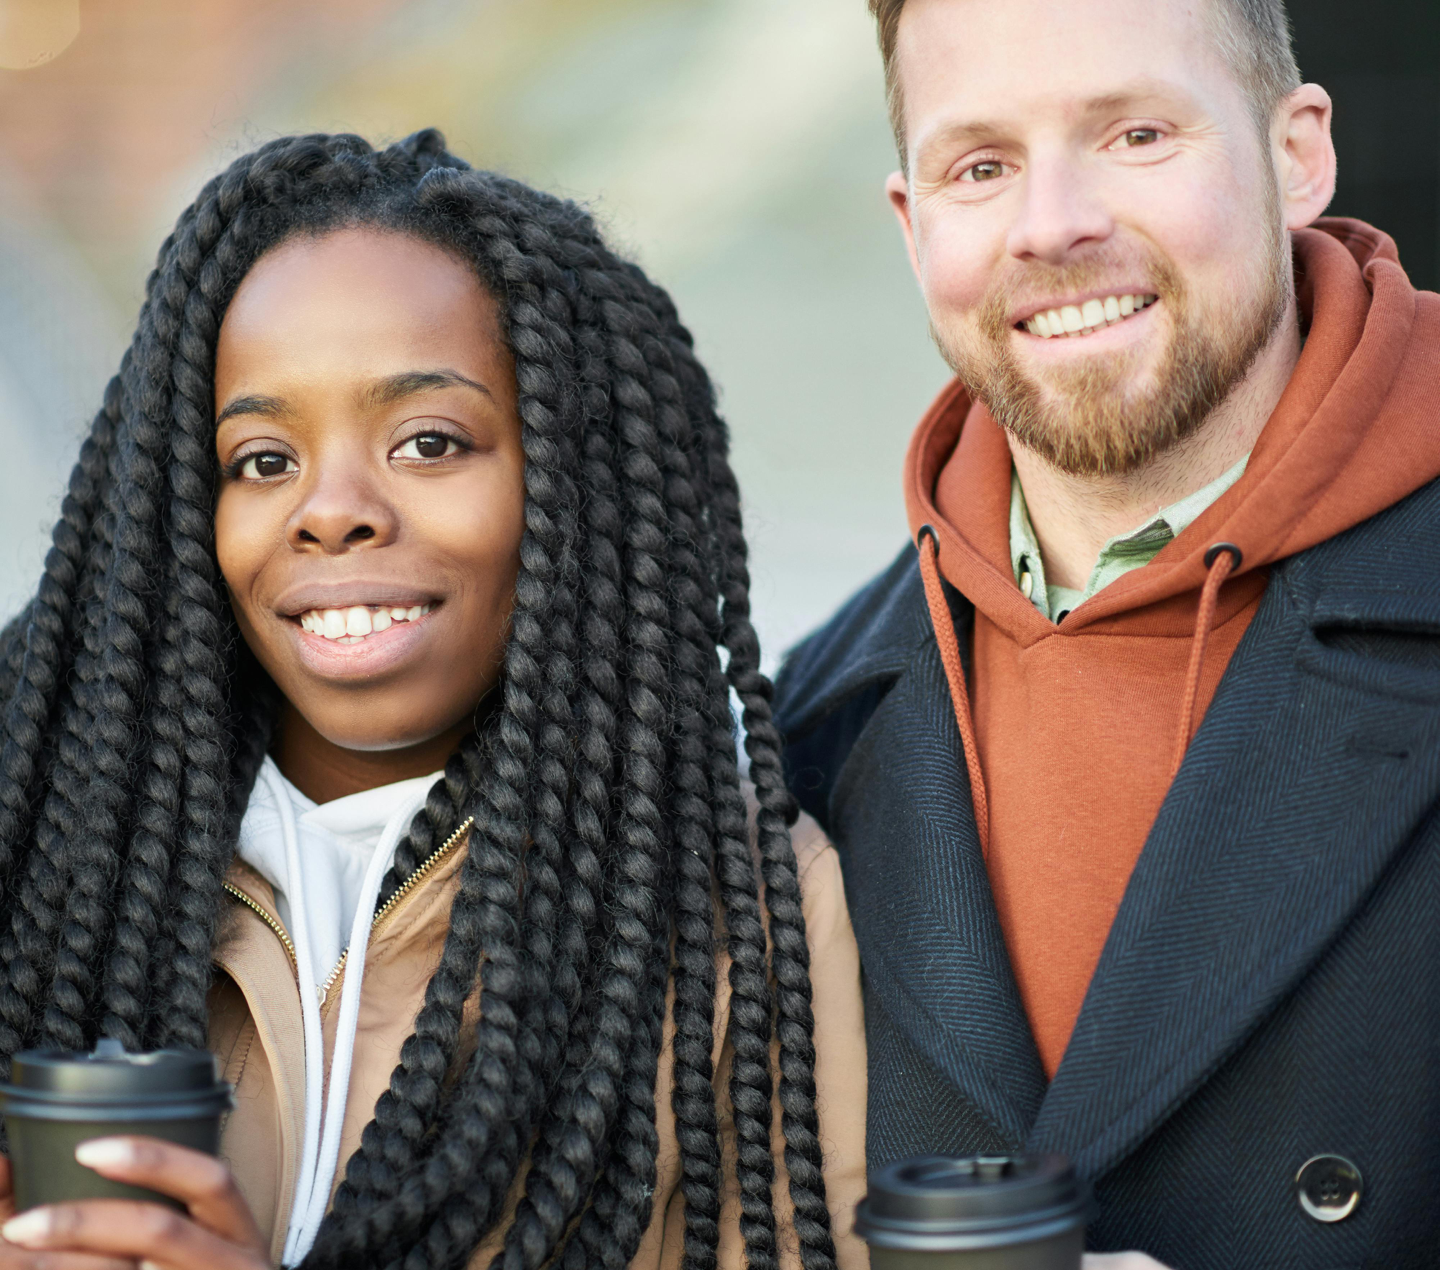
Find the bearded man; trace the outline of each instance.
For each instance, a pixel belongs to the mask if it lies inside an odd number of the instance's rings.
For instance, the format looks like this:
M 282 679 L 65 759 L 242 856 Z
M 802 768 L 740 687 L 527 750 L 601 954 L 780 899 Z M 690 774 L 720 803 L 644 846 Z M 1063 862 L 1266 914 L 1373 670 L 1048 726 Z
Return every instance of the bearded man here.
M 1440 298 L 1412 288 L 1385 233 L 1351 220 L 1318 220 L 1335 188 L 1329 96 L 1297 73 L 1282 0 L 874 0 L 903 169 L 887 183 L 940 347 L 957 374 L 916 430 L 903 473 L 913 544 L 788 659 L 777 692 L 793 790 L 839 847 L 864 969 L 869 1072 L 868 1151 L 872 1167 L 917 1154 L 1061 1150 L 1096 1188 L 1090 1246 L 1190 1270 L 1435 1266 L 1440 1243 Z

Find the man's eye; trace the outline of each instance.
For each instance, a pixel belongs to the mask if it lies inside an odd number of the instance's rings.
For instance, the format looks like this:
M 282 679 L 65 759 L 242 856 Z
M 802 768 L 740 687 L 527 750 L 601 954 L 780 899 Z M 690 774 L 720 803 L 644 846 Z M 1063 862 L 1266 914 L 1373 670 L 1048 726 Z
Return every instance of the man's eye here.
M 1160 135 L 1158 130 L 1142 128 L 1130 130 L 1123 134 L 1120 142 L 1127 147 L 1133 147 L 1150 145 L 1159 140 Z
M 257 480 L 275 477 L 298 469 L 294 461 L 282 454 L 270 452 L 249 456 L 241 465 L 238 475 L 243 479 Z
M 993 160 L 980 162 L 969 167 L 959 177 L 960 181 L 981 182 L 997 179 L 1005 174 L 1006 166 L 1003 162 Z
M 398 447 L 394 453 L 396 457 L 414 459 L 437 459 L 447 457 L 459 451 L 460 447 L 454 439 L 444 434 L 434 433 L 425 433 L 413 437 Z

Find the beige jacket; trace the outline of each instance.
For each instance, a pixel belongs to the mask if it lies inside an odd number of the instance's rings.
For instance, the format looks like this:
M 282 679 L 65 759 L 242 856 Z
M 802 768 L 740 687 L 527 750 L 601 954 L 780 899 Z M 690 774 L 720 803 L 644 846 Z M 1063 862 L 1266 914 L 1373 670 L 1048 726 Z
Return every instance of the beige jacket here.
M 227 1160 L 277 1261 L 283 1246 L 300 1157 L 303 1123 L 304 1055 L 300 1001 L 290 942 L 276 914 L 272 887 L 238 859 L 227 881 L 230 902 L 220 921 L 215 954 L 218 975 L 210 997 L 211 1045 L 235 1091 L 236 1106 L 223 1127 L 220 1153 Z M 803 816 L 793 831 L 811 954 L 814 1000 L 817 1096 L 828 1198 L 841 1270 L 866 1270 L 868 1253 L 851 1231 L 855 1205 L 863 1195 L 866 1062 L 858 954 L 843 894 L 838 857 L 814 821 Z M 376 919 L 369 943 L 336 1185 L 392 1073 L 440 956 L 463 853 L 463 840 L 450 842 Z M 682 1262 L 684 1205 L 671 1099 L 673 1019 L 667 1018 L 657 1080 L 658 1157 L 654 1213 L 632 1266 L 640 1270 L 669 1270 Z M 775 1198 L 783 1265 L 798 1270 L 777 1104 L 774 1118 Z M 730 1065 L 728 960 L 722 952 L 717 962 L 716 1089 L 725 1093 Z M 732 1179 L 722 1210 L 719 1264 L 722 1270 L 743 1270 L 738 1196 Z M 327 1064 L 333 1052 L 342 975 L 329 984 L 321 1009 Z M 469 1262 L 473 1268 L 487 1264 L 499 1248 L 509 1215 Z M 733 1171 L 733 1134 L 722 1095 L 722 1140 L 727 1170 Z

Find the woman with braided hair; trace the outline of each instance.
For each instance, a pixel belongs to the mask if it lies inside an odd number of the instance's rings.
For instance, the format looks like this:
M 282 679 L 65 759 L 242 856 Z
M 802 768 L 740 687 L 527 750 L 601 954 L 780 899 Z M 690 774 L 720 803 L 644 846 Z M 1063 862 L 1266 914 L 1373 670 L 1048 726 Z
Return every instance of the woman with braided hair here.
M 753 627 L 737 489 L 710 383 L 666 294 L 609 251 L 581 209 L 460 162 L 430 130 L 380 152 L 352 136 L 282 138 L 239 160 L 206 187 L 161 249 L 134 337 L 76 465 L 36 597 L 0 638 L 0 1072 L 21 1048 L 208 1046 L 237 1090 L 217 1161 L 140 1137 L 99 1139 L 76 1154 L 100 1173 L 174 1196 L 185 1212 L 132 1201 L 85 1201 L 32 1210 L 5 1222 L 0 1267 L 504 1267 L 861 1267 L 848 1219 L 863 1182 L 864 1057 L 856 956 L 833 850 L 787 796 Z M 739 776 L 730 693 L 739 697 L 752 793 Z M 10 1217 L 8 1166 L 0 1162 L 0 1205 Z

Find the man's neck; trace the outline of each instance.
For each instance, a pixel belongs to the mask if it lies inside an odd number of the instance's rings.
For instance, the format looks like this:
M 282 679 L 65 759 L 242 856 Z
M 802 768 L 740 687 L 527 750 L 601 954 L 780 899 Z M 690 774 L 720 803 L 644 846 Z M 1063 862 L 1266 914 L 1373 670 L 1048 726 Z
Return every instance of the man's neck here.
M 1244 379 L 1191 437 L 1137 471 L 1117 476 L 1078 476 L 1062 472 L 1010 438 L 1011 452 L 1042 557 L 1048 584 L 1082 590 L 1106 541 L 1140 526 L 1158 512 L 1210 483 L 1251 452 L 1288 383 L 1302 346 L 1293 301 L 1285 320 Z

